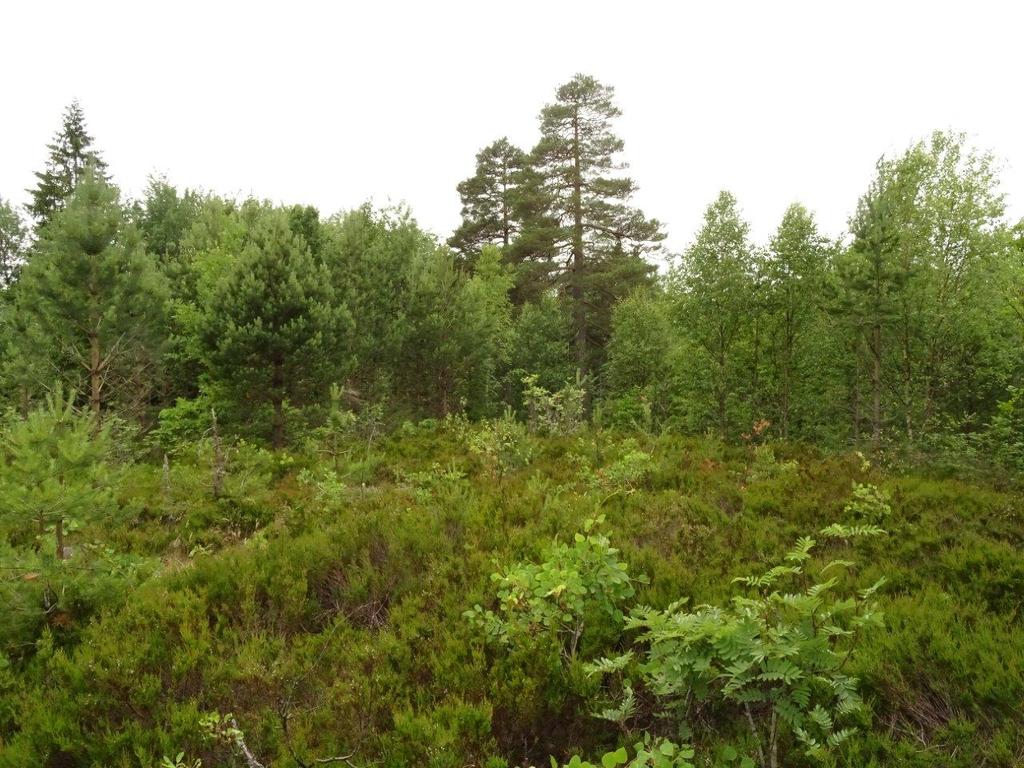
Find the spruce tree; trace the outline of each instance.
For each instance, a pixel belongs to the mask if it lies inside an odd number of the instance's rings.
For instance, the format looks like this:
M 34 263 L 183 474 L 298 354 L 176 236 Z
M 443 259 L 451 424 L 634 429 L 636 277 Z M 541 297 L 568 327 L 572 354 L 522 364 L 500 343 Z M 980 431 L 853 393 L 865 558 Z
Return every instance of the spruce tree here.
M 162 332 L 166 284 L 150 256 L 144 252 L 138 230 L 126 220 L 117 189 L 88 169 L 66 205 L 42 229 L 39 241 L 19 283 L 18 303 L 26 331 L 20 341 L 28 357 L 46 356 L 50 364 L 73 389 L 86 392 L 90 409 L 97 418 L 114 397 L 121 396 L 138 404 L 150 386 Z M 49 381 L 23 382 L 30 390 L 49 385 Z
M 47 145 L 49 155 L 45 169 L 35 174 L 38 180 L 35 189 L 28 190 L 33 197 L 28 209 L 39 226 L 47 223 L 55 211 L 61 210 L 85 173 L 87 168 L 92 167 L 97 175 L 105 179 L 106 164 L 93 146 L 93 138 L 87 131 L 83 109 L 77 101 L 73 101 L 65 110 L 62 126 L 55 136 L 53 143 Z
M 204 309 L 201 334 L 212 379 L 232 393 L 241 406 L 270 406 L 270 439 L 275 450 L 284 447 L 287 435 L 286 406 L 300 407 L 321 400 L 330 385 L 346 372 L 350 361 L 347 336 L 352 320 L 346 307 L 337 300 L 327 268 L 314 259 L 305 240 L 290 229 L 288 212 L 276 209 L 261 212 L 255 220 L 248 241 L 228 274 L 221 280 Z
M 653 268 L 642 258 L 664 238 L 657 220 L 647 219 L 640 211 L 627 205 L 637 187 L 631 178 L 615 174 L 626 166 L 616 161 L 624 142 L 612 132 L 612 121 L 622 113 L 613 103 L 613 89 L 588 76 L 579 75 L 558 89 L 555 102 L 544 107 L 540 116 L 542 136 L 532 155 L 532 162 L 542 181 L 546 220 L 552 223 L 545 233 L 554 252 L 562 259 L 558 284 L 571 303 L 572 332 L 577 366 L 583 376 L 600 364 L 597 352 L 610 334 L 610 309 L 616 300 L 647 280 Z

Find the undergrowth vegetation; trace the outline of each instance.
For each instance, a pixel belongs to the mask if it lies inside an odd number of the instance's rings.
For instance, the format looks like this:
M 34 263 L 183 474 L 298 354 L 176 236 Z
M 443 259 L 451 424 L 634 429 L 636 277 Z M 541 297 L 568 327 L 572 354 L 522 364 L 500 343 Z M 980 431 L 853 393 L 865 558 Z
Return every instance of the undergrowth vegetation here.
M 0 767 L 133 766 L 311 766 L 327 760 L 354 766 L 763 766 L 1016 766 L 1024 759 L 1022 495 L 1015 488 L 888 470 L 854 453 L 826 455 L 793 443 L 729 446 L 714 440 L 583 427 L 545 400 L 533 431 L 508 417 L 479 425 L 457 418 L 406 424 L 392 433 L 339 416 L 295 452 L 273 452 L 215 434 L 203 413 L 193 439 L 164 437 L 147 461 L 127 462 L 114 446 L 103 461 L 105 494 L 92 499 L 88 477 L 59 514 L 46 501 L 63 462 L 75 462 L 75 424 L 38 445 L 32 461 L 25 457 L 31 419 L 4 449 L 3 498 L 39 504 L 33 513 L 4 515 L 0 582 Z M 64 550 L 55 551 L 55 527 L 61 519 Z M 46 419 L 70 418 L 55 401 Z

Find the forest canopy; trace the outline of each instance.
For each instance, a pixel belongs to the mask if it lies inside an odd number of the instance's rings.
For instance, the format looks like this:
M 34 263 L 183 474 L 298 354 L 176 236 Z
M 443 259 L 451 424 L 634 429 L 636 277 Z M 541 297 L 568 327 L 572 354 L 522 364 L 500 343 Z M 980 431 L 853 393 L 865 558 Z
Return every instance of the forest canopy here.
M 1007 219 L 996 158 L 958 134 L 940 131 L 878 161 L 871 185 L 850 206 L 849 231 L 835 240 L 819 230 L 811 201 L 793 202 L 767 242 L 753 242 L 740 202 L 726 190 L 708 203 L 702 226 L 681 254 L 663 252 L 664 228 L 632 202 L 638 182 L 628 175 L 613 88 L 580 74 L 559 88 L 540 114 L 536 145 L 522 148 L 501 137 L 477 153 L 475 174 L 458 185 L 463 222 L 446 240 L 421 229 L 407 208 L 362 208 L 327 216 L 309 206 L 234 199 L 175 187 L 154 177 L 140 200 L 121 199 L 77 103 L 69 107 L 23 217 L 10 201 L 0 203 L 3 368 L 1 397 L 22 412 L 59 382 L 98 414 L 124 417 L 147 431 L 189 407 L 217 408 L 227 430 L 284 447 L 321 422 L 331 384 L 341 386 L 352 409 L 379 406 L 397 419 L 465 412 L 473 418 L 498 415 L 508 406 L 522 414 L 525 375 L 552 392 L 578 383 L 585 391 L 587 412 L 624 426 L 643 419 L 653 426 L 737 439 L 765 419 L 781 437 L 831 446 L 917 445 L 962 438 L 1001 454 L 1014 450 L 993 435 L 1015 419 L 1021 374 L 1023 224 Z

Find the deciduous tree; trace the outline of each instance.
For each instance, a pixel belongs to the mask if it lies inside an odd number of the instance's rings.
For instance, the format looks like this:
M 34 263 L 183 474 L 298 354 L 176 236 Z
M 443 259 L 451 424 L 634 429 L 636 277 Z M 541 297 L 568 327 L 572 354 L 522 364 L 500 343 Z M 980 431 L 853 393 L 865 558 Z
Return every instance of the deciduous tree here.
M 704 356 L 706 363 L 704 388 L 709 396 L 713 424 L 722 436 L 728 435 L 732 424 L 729 412 L 730 401 L 742 393 L 743 371 L 743 346 L 750 319 L 749 314 L 753 299 L 752 262 L 752 247 L 749 241 L 749 225 L 742 219 L 736 199 L 724 190 L 705 212 L 704 223 L 694 242 L 687 250 L 673 280 L 682 291 L 680 303 L 682 325 Z

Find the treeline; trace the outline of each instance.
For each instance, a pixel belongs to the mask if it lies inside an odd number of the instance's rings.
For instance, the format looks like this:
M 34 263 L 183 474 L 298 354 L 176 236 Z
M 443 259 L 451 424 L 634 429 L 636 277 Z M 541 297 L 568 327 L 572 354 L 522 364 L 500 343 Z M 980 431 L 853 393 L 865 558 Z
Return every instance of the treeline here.
M 1024 467 L 1024 400 L 1018 390 L 1024 370 L 1024 224 L 1008 221 L 994 156 L 972 149 L 961 134 L 938 133 L 877 164 L 874 179 L 853 210 L 849 233 L 835 241 L 821 232 L 807 207 L 791 205 L 768 244 L 753 243 L 737 199 L 725 191 L 710 204 L 692 244 L 659 274 L 650 257 L 661 254 L 662 226 L 630 204 L 636 185 L 624 172 L 612 89 L 582 74 L 560 88 L 540 115 L 539 140 L 527 151 L 501 138 L 477 154 L 476 173 L 459 185 L 463 222 L 445 243 L 420 228 L 407 210 L 362 208 L 323 218 L 315 208 L 233 200 L 152 180 L 141 200 L 123 200 L 111 182 L 76 103 L 69 108 L 28 206 L 30 226 L 9 203 L 0 203 L 2 396 L 10 408 L 24 412 L 59 380 L 102 418 L 116 417 L 125 425 L 198 434 L 207 429 L 211 408 L 236 433 L 284 446 L 327 418 L 329 390 L 351 410 L 402 419 L 462 412 L 477 418 L 521 408 L 524 377 L 549 392 L 580 386 L 588 413 L 606 423 L 716 433 L 731 439 L 768 429 L 778 436 L 828 445 L 936 444 L 989 449 Z

